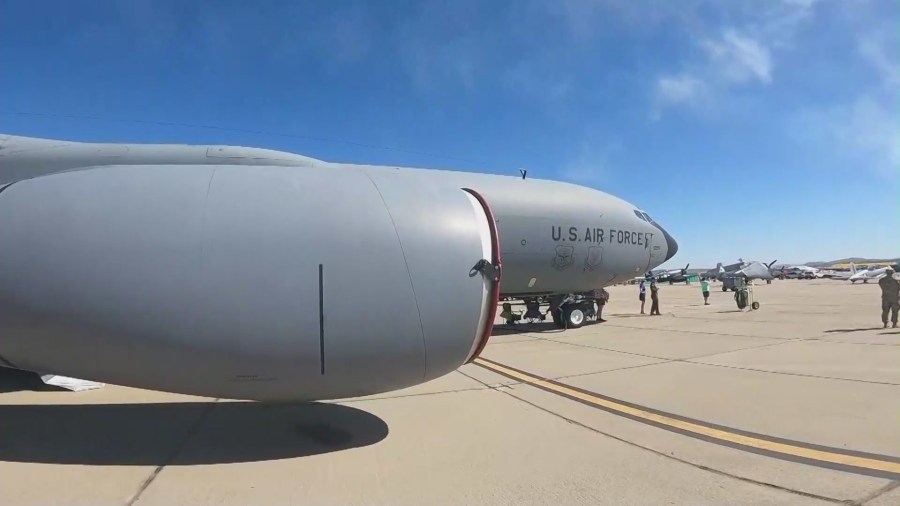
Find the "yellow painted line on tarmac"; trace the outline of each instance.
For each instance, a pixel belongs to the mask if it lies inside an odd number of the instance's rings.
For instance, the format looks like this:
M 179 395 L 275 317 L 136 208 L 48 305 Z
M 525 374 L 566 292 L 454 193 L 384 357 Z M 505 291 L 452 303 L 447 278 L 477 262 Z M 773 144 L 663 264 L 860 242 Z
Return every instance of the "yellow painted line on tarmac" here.
M 549 392 L 564 396 L 591 406 L 638 421 L 707 441 L 788 460 L 801 461 L 805 463 L 857 473 L 900 480 L 900 458 L 815 445 L 757 434 L 691 419 L 622 401 L 545 378 L 484 358 L 477 358 L 474 363 L 486 369 Z

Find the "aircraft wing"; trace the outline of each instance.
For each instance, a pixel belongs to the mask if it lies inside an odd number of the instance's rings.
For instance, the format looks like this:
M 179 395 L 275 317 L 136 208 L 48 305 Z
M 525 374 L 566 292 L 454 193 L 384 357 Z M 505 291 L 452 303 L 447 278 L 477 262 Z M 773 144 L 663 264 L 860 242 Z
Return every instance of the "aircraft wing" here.
M 759 262 L 754 261 L 742 268 L 734 272 L 735 275 L 743 275 L 750 279 L 771 279 L 773 275 L 769 272 L 769 268 Z

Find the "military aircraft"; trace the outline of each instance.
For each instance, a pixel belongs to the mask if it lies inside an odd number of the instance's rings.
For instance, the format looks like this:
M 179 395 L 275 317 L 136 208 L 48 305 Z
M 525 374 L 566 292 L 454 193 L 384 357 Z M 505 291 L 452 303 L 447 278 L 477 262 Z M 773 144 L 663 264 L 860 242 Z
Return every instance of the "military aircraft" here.
M 745 263 L 737 270 L 727 271 L 720 267 L 719 277 L 723 282 L 721 289 L 725 291 L 729 290 L 736 291 L 735 279 L 741 278 L 745 281 L 760 279 L 765 280 L 769 283 L 775 278 L 771 271 L 771 267 L 775 264 L 776 260 L 772 260 L 768 265 L 757 261 L 753 261 Z
M 720 261 L 715 268 L 707 270 L 702 276 L 708 279 L 715 279 L 721 282 L 726 274 L 737 270 L 747 264 L 740 258 L 739 262 L 725 266 Z
M 573 184 L 530 178 L 441 170 L 332 163 L 289 153 L 248 147 L 165 144 L 85 143 L 0 135 L 0 365 L 147 389 L 223 398 L 268 401 L 300 401 L 354 397 L 401 389 L 442 376 L 475 359 L 489 340 L 499 297 L 544 297 L 557 302 L 553 318 L 570 327 L 582 324 L 588 302 L 577 297 L 659 266 L 677 252 L 677 242 L 643 210 L 607 193 Z
M 735 271 L 729 273 L 729 275 L 736 276 L 742 276 L 747 280 L 758 279 L 769 280 L 773 279 L 773 277 L 770 270 L 775 261 L 766 264 L 756 261 L 752 261 Z
M 687 278 L 687 271 L 690 264 L 688 263 L 684 268 L 680 269 L 653 271 L 648 272 L 643 279 L 649 280 L 653 279 L 660 283 L 668 282 L 671 284 L 673 283 L 686 282 Z

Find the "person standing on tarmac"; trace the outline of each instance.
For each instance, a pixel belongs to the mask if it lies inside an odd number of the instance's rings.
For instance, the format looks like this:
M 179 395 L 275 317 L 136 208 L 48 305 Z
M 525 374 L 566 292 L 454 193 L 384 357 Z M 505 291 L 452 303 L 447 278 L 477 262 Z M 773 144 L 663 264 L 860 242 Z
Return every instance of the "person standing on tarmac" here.
M 650 285 L 651 295 L 651 306 L 650 315 L 660 315 L 659 306 L 659 300 L 658 293 L 659 289 L 655 280 L 653 280 Z
M 878 283 L 882 292 L 882 320 L 884 328 L 887 328 L 889 311 L 891 314 L 892 328 L 898 328 L 898 312 L 900 312 L 900 282 L 893 277 L 894 271 L 889 267 L 885 272 L 885 276 L 880 279 Z
M 597 293 L 596 301 L 597 305 L 597 321 L 600 323 L 607 322 L 602 317 L 603 308 L 608 301 L 610 296 L 608 291 L 605 290 L 605 288 L 601 288 Z
M 704 277 L 705 278 L 701 278 L 700 284 L 701 290 L 704 300 L 704 305 L 709 305 L 708 299 L 710 294 L 709 287 L 709 283 L 708 279 Z
M 640 314 L 645 314 L 645 309 L 646 289 L 645 280 L 641 280 L 639 286 L 639 299 L 641 303 L 641 307 Z

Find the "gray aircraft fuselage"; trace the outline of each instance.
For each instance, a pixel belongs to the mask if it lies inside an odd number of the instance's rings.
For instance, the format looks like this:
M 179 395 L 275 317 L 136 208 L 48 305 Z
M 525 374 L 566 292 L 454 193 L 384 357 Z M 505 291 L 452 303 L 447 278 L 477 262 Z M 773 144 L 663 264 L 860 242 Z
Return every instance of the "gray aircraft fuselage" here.
M 407 178 L 413 186 L 418 181 L 439 181 L 449 185 L 474 188 L 486 198 L 497 221 L 504 269 L 501 287 L 502 296 L 538 295 L 586 291 L 624 281 L 654 268 L 675 255 L 678 245 L 660 225 L 648 222 L 635 214 L 636 206 L 604 192 L 564 182 L 458 171 L 331 163 L 295 154 L 266 149 L 232 146 L 209 145 L 85 143 L 0 135 L 0 186 L 14 181 L 57 172 L 101 166 L 146 165 L 233 165 L 331 168 L 342 171 L 361 171 L 375 178 L 393 174 Z
M 580 293 L 626 280 L 666 262 L 678 249 L 670 235 L 632 204 L 601 191 L 563 182 L 455 171 L 332 163 L 289 153 L 256 148 L 165 144 L 94 144 L 0 135 L 0 336 L 0 364 L 137 387 L 227 398 L 266 400 L 330 399 L 372 394 L 410 386 L 445 374 L 478 356 L 490 333 L 497 297 Z M 498 278 L 482 265 L 501 264 Z

